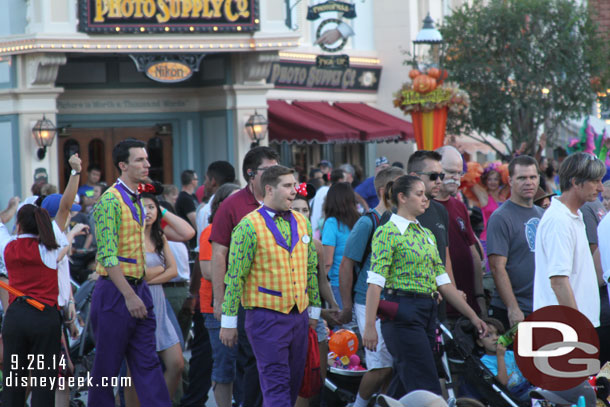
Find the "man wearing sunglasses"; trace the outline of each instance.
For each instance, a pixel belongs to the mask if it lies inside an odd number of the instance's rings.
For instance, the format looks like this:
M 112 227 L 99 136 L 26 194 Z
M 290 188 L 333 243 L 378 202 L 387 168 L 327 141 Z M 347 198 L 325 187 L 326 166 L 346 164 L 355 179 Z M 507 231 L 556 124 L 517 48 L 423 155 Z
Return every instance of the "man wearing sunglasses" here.
M 455 285 L 449 254 L 448 240 L 449 216 L 447 211 L 443 205 L 433 199 L 439 194 L 441 185 L 445 175 L 442 168 L 441 163 L 442 156 L 437 152 L 424 150 L 419 150 L 412 154 L 409 158 L 407 166 L 407 171 L 409 175 L 413 175 L 419 177 L 423 182 L 425 186 L 425 192 L 429 202 L 429 206 L 423 214 L 417 217 L 417 219 L 421 225 L 428 229 L 434 234 L 440 257 L 450 278 L 452 283 Z M 387 394 L 404 394 L 405 392 L 397 375 L 391 381 Z M 441 321 L 446 319 L 444 300 L 438 308 L 438 317 Z
M 425 213 L 417 217 L 417 220 L 425 227 L 431 230 L 435 237 L 440 257 L 453 284 L 455 284 L 449 254 L 449 240 L 448 236 L 449 224 L 449 216 L 445 207 L 434 199 L 440 192 L 443 180 L 445 176 L 441 163 L 442 156 L 438 152 L 423 150 L 419 150 L 412 154 L 408 160 L 407 171 L 410 175 L 418 176 L 424 182 L 426 191 L 425 191 L 430 203 L 428 208 Z M 443 310 L 439 309 L 439 318 L 444 319 L 444 314 Z

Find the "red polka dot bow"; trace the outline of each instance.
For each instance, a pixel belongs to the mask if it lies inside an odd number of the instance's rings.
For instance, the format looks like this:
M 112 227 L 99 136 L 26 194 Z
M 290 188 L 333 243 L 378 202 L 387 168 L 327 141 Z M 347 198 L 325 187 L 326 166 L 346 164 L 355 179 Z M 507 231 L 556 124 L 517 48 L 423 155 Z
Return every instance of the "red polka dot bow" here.
M 154 194 L 156 190 L 154 186 L 151 184 L 139 184 L 138 187 L 138 193 L 150 193 Z
M 307 197 L 307 184 L 305 183 L 300 183 L 302 184 L 298 185 L 295 187 L 297 194 Z

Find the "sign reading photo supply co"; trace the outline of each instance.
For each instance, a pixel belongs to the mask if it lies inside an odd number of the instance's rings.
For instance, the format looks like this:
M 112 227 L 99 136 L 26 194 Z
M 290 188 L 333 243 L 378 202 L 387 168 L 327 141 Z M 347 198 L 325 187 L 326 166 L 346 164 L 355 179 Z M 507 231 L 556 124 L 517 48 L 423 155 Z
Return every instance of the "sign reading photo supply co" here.
M 125 33 L 166 32 L 177 33 L 206 32 L 253 32 L 259 30 L 259 5 L 258 0 L 79 0 L 79 31 L 90 33 L 118 34 Z
M 323 68 L 325 67 L 317 67 L 315 63 L 311 63 L 296 61 L 281 61 L 272 64 L 267 82 L 274 84 L 276 88 L 283 89 L 293 89 L 310 90 L 343 91 L 376 92 L 378 88 L 381 71 L 381 67 L 364 67 L 358 66 Z

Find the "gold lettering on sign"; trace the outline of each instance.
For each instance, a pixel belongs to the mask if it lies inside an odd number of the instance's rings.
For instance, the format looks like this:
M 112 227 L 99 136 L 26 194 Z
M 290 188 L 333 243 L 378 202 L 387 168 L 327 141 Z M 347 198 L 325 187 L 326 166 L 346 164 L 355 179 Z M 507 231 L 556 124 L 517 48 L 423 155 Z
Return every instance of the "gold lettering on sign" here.
M 154 17 L 158 23 L 165 23 L 173 19 L 185 18 L 196 19 L 219 19 L 224 18 L 230 22 L 234 22 L 241 18 L 250 18 L 249 0 L 94 0 L 93 10 L 94 14 L 93 23 L 105 23 L 107 18 L 116 19 L 148 19 Z
M 179 62 L 161 62 L 149 66 L 146 72 L 147 76 L 153 80 L 166 83 L 179 82 L 189 79 L 192 74 L 191 68 L 186 65 Z
M 445 102 L 450 99 L 452 95 L 452 91 L 444 89 L 438 88 L 433 91 L 426 94 L 422 94 L 411 90 L 406 90 L 402 92 L 404 98 L 403 105 L 412 104 L 437 103 Z

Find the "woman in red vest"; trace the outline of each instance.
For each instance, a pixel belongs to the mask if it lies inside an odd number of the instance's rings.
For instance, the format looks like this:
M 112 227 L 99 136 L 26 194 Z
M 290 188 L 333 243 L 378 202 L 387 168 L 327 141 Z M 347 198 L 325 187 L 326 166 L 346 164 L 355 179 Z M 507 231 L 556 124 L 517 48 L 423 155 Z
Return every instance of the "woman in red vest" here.
M 24 407 L 28 383 L 32 390 L 31 406 L 53 406 L 55 397 L 53 387 L 56 383 L 59 367 L 66 363 L 60 356 L 60 316 L 57 304 L 58 296 L 57 252 L 58 246 L 47 210 L 28 204 L 20 209 L 17 214 L 16 238 L 11 237 L 5 225 L 0 222 L 0 251 L 3 255 L 9 279 L 9 284 L 44 305 L 42 312 L 26 302 L 24 297 L 9 296 L 9 306 L 5 313 L 2 331 L 4 344 L 3 357 L 4 388 L 2 394 L 3 406 Z

